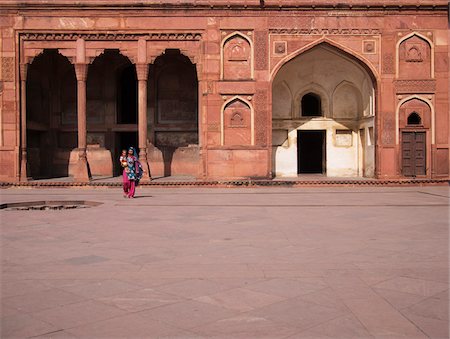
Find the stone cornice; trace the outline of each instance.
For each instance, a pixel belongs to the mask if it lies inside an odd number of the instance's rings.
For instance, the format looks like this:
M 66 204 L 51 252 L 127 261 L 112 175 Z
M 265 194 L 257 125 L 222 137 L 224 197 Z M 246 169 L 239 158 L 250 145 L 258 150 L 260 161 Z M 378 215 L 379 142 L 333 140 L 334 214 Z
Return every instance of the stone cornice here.
M 154 41 L 199 41 L 201 38 L 201 32 L 159 32 L 137 33 L 104 32 L 91 33 L 75 32 L 34 32 L 20 32 L 19 36 L 22 41 L 74 41 L 78 39 L 83 39 L 87 41 L 112 41 L 119 40 L 123 41 L 128 40 L 132 40 L 144 39 Z
M 151 0 L 131 0 L 127 1 L 123 0 L 80 0 L 75 2 L 67 0 L 48 0 L 44 1 L 30 0 L 0 0 L 0 8 L 3 10 L 18 10 L 22 11 L 35 10 L 94 10 L 98 9 L 105 10 L 143 10 L 147 9 L 152 10 L 237 10 L 257 10 L 314 11 L 344 10 L 361 11 L 439 11 L 449 12 L 449 6 L 447 0 L 430 0 L 420 1 L 420 3 L 408 0 L 380 0 L 376 1 L 350 0 L 345 2 L 323 1 L 318 0 L 313 3 L 310 1 L 287 0 L 283 1 L 273 0 L 245 0 L 238 3 L 235 1 L 213 0 L 188 0 L 184 1 L 174 0 L 163 0 L 159 1 Z

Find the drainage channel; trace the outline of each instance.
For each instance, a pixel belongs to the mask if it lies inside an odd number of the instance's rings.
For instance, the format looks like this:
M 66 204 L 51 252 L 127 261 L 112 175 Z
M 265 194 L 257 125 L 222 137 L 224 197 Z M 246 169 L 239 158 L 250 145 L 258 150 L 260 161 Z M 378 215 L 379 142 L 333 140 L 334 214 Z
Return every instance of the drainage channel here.
M 98 206 L 103 204 L 99 202 L 78 200 L 76 201 L 36 201 L 26 202 L 6 203 L 0 204 L 0 210 L 20 211 L 39 210 L 58 210 L 77 209 L 88 208 Z

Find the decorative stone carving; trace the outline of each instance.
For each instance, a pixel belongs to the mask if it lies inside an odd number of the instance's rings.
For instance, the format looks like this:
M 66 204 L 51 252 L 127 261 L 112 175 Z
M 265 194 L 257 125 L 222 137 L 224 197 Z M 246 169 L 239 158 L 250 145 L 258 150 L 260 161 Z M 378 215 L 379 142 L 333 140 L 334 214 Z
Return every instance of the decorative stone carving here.
M 375 54 L 377 53 L 376 46 L 376 41 L 374 40 L 364 40 L 363 43 L 363 52 L 366 54 Z
M 395 73 L 394 62 L 394 57 L 392 53 L 387 53 L 383 55 L 383 73 L 388 74 L 393 74 Z
M 130 40 L 132 41 L 142 39 L 154 41 L 197 41 L 201 40 L 201 32 L 161 32 L 139 33 L 112 33 L 108 32 L 92 33 L 70 32 L 26 32 L 20 34 L 20 40 L 47 41 L 56 41 L 54 40 L 73 41 L 79 39 L 83 39 L 87 41 L 93 41 L 91 40 L 100 41 Z
M 395 87 L 397 93 L 407 94 L 422 93 L 435 93 L 436 89 L 436 80 L 429 79 L 427 80 L 399 80 L 395 81 Z
M 423 62 L 424 60 L 422 55 L 424 51 L 423 45 L 417 44 L 408 44 L 407 42 L 406 47 L 407 52 L 406 54 L 405 61 L 408 62 Z
M 266 146 L 268 141 L 267 131 L 268 129 L 268 122 L 267 99 L 267 91 L 260 89 L 256 91 L 254 98 L 255 106 L 256 113 L 255 111 L 255 144 L 258 145 Z
M 383 119 L 382 138 L 382 143 L 385 145 L 390 145 L 394 144 L 395 125 L 393 117 L 389 116 L 387 116 Z M 390 115 L 390 113 L 386 113 L 386 115 Z
M 3 57 L 2 60 L 2 81 L 14 81 L 14 58 L 12 57 Z
M 280 56 L 286 55 L 287 49 L 287 42 L 285 41 L 275 41 L 274 43 L 274 47 L 273 52 L 275 55 Z
M 147 81 L 148 77 L 149 64 L 136 64 L 136 68 L 137 78 L 140 82 L 142 80 Z
M 266 31 L 256 31 L 255 34 L 255 58 L 256 62 L 255 65 L 255 69 L 260 70 L 264 70 L 268 68 L 268 50 L 267 52 L 268 46 L 267 48 L 268 42 L 268 35 Z
M 233 116 L 231 118 L 229 126 L 230 128 L 239 127 L 245 127 L 244 120 L 240 111 L 235 111 Z
M 301 35 L 377 35 L 381 34 L 381 29 L 362 28 L 364 29 L 346 28 L 313 28 L 315 29 L 309 28 L 273 28 L 269 30 L 270 34 L 278 34 Z

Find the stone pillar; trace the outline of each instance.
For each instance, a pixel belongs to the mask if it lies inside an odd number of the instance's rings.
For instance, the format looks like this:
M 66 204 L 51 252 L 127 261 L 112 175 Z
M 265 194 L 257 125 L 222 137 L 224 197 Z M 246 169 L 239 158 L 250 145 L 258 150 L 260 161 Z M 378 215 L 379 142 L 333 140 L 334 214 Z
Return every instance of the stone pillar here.
M 87 64 L 83 63 L 77 63 L 75 66 L 75 70 L 77 81 L 77 107 L 78 149 L 77 147 L 78 156 L 77 163 L 73 172 L 75 181 L 86 182 L 90 180 L 90 175 L 88 167 L 86 148 L 87 146 L 87 134 L 86 111 L 86 88 L 87 68 Z
M 29 168 L 28 167 L 29 165 L 27 159 L 27 119 L 26 96 L 26 84 L 28 65 L 28 63 L 20 64 L 20 98 L 21 128 L 20 151 L 20 174 L 19 181 L 28 181 Z
M 137 77 L 138 81 L 138 128 L 139 150 L 139 159 L 142 165 L 144 172 L 141 181 L 150 181 L 151 177 L 150 170 L 148 162 L 147 153 L 147 88 L 148 68 L 149 64 L 143 63 L 145 64 L 136 64 Z

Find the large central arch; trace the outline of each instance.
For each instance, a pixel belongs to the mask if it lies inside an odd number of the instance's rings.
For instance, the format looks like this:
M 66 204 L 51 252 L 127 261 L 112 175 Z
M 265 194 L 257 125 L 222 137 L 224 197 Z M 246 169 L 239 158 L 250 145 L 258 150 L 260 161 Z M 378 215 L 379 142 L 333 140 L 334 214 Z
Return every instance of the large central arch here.
M 272 92 L 272 167 L 275 176 L 288 177 L 306 173 L 323 174 L 332 177 L 356 177 L 360 176 L 373 177 L 375 173 L 375 105 L 376 79 L 369 66 L 342 49 L 325 41 L 285 57 L 284 63 L 273 71 Z

